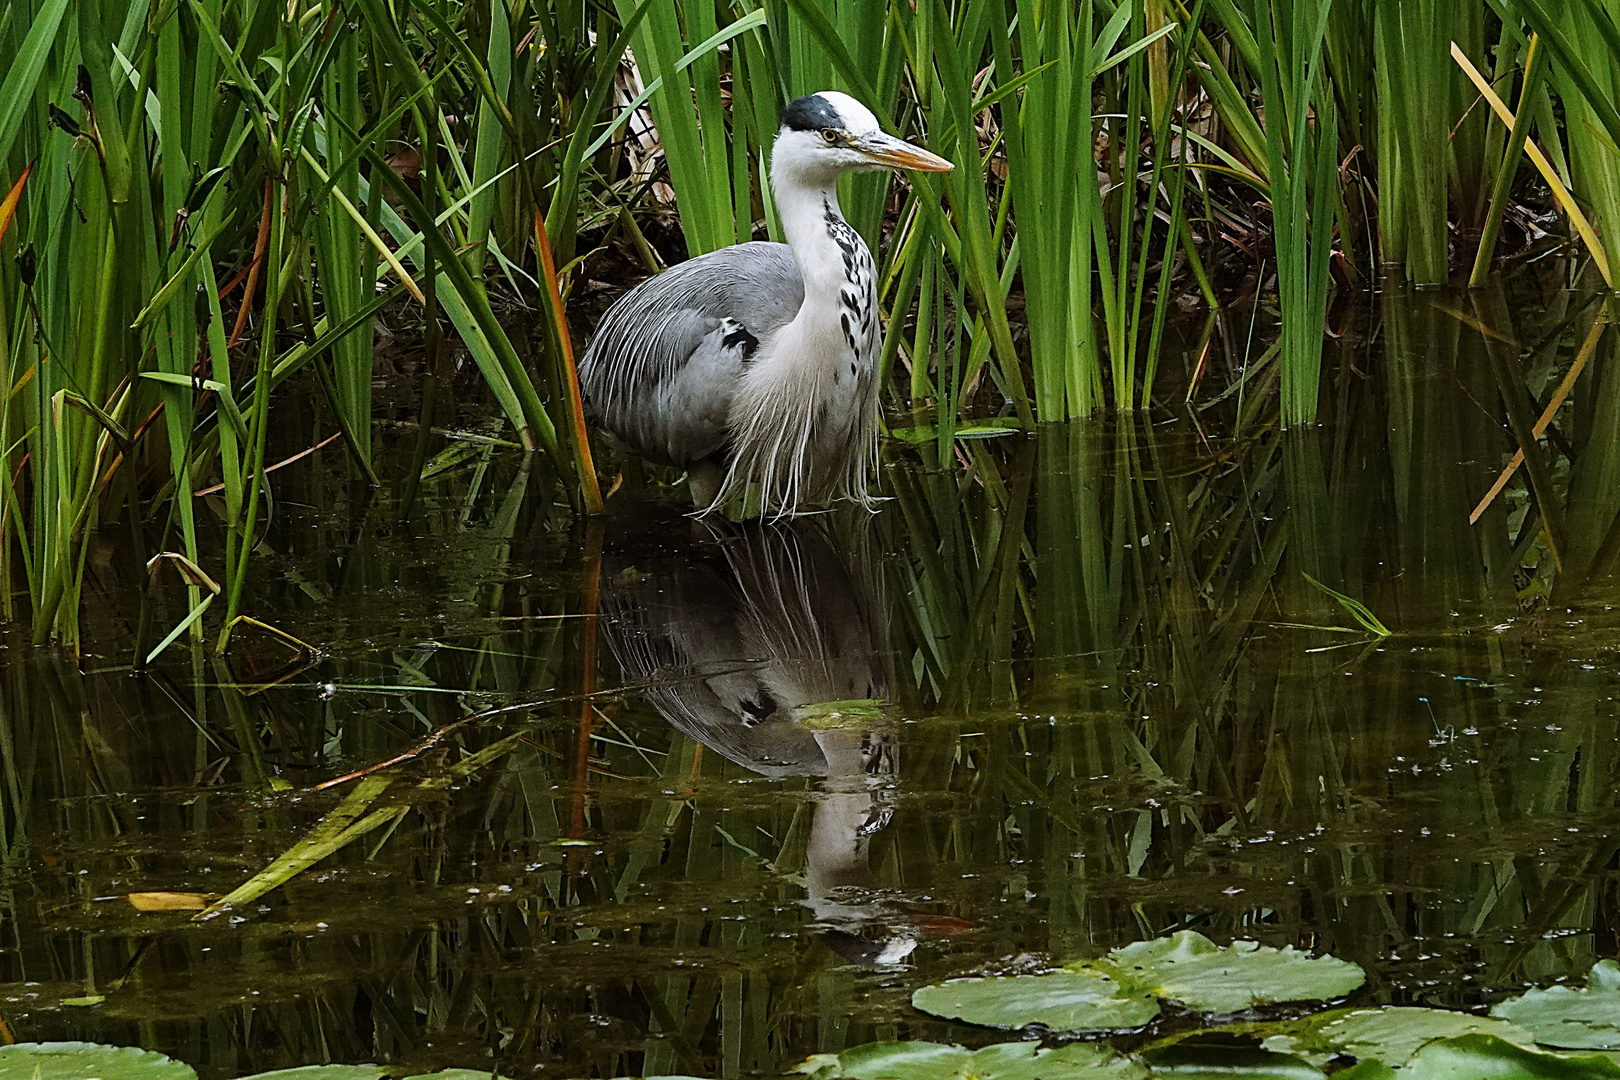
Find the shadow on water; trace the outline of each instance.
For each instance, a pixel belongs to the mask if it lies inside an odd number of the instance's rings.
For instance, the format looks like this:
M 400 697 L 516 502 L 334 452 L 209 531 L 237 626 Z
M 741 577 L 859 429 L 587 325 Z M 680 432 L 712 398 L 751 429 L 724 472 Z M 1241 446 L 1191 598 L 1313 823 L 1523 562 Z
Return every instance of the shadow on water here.
M 599 529 L 568 531 L 549 481 L 492 442 L 451 442 L 405 515 L 393 491 L 351 499 L 340 457 L 285 480 L 249 612 L 320 649 L 310 656 L 263 632 L 218 661 L 178 646 L 132 677 L 126 636 L 140 620 L 140 583 L 100 578 L 88 612 L 103 651 L 81 671 L 52 655 L 12 649 L 0 667 L 0 1015 L 19 1038 L 139 1043 L 193 1063 L 209 1078 L 308 1062 L 380 1060 L 571 1076 L 779 1073 L 807 1055 L 892 1036 L 971 1041 L 988 1037 L 910 1009 L 915 987 L 976 968 L 1013 969 L 1026 953 L 1072 959 L 1181 928 L 1335 953 L 1370 972 L 1355 1000 L 1472 1007 L 1585 969 L 1618 949 L 1615 513 L 1620 506 L 1620 365 L 1612 332 L 1601 339 L 1541 453 L 1470 526 L 1469 518 L 1515 446 L 1502 416 L 1541 413 L 1598 311 L 1561 291 L 1528 316 L 1495 295 L 1385 295 L 1370 350 L 1345 351 L 1326 387 L 1333 425 L 1278 434 L 1263 372 L 1204 412 L 961 442 L 948 470 L 925 448 L 896 451 L 887 471 L 891 501 L 872 519 L 840 513 L 783 526 L 717 526 L 630 505 Z M 198 923 L 190 910 L 137 912 L 129 893 L 227 894 L 305 836 L 357 786 L 317 784 L 393 759 L 356 810 L 377 826 L 282 886 Z M 150 588 L 149 624 L 171 627 L 185 610 L 183 588 L 162 580 Z M 314 408 L 284 433 L 297 446 L 330 433 Z M 1392 634 L 1367 629 L 1334 593 L 1359 600 Z

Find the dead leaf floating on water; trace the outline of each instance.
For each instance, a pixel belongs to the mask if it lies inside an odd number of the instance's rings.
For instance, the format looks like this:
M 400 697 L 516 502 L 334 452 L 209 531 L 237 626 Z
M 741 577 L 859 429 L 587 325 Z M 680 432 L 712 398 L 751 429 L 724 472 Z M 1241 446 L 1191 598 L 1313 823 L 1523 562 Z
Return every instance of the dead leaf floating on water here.
M 214 894 L 186 892 L 173 892 L 154 891 L 127 894 L 127 899 L 136 910 L 142 912 L 188 910 L 200 910 L 206 908 L 209 902 L 214 898 Z

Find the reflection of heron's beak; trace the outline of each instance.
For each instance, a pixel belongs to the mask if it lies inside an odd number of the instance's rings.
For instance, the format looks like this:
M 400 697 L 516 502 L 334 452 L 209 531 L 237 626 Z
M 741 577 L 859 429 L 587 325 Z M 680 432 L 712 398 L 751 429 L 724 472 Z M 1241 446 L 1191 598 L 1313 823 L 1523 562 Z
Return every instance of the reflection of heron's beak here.
M 876 165 L 890 168 L 926 172 L 950 172 L 954 167 L 951 162 L 922 148 L 880 132 L 876 132 L 860 138 L 855 146 Z

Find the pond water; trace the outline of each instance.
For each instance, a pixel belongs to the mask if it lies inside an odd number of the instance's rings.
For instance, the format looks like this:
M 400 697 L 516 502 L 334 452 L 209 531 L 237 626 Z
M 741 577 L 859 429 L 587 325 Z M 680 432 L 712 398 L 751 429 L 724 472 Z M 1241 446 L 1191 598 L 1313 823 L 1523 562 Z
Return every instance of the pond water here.
M 572 525 L 544 468 L 487 437 L 443 438 L 411 503 L 401 483 L 367 494 L 334 444 L 276 474 L 277 507 L 244 611 L 313 648 L 248 625 L 223 659 L 182 642 L 134 675 L 130 640 L 157 641 L 187 610 L 179 577 L 129 578 L 110 527 L 87 593 L 85 658 L 11 647 L 0 664 L 0 1018 L 18 1040 L 80 1039 L 161 1049 L 213 1079 L 305 1063 L 379 1061 L 573 1077 L 778 1075 L 809 1055 L 892 1037 L 984 1044 L 997 1035 L 914 1011 L 911 991 L 950 976 L 1088 957 L 1180 929 L 1330 953 L 1367 969 L 1353 1002 L 1477 1008 L 1531 985 L 1573 979 L 1620 948 L 1617 672 L 1620 590 L 1610 579 L 1620 482 L 1620 366 L 1608 341 L 1561 413 L 1550 476 L 1564 500 L 1549 543 L 1521 472 L 1473 526 L 1468 516 L 1512 453 L 1487 348 L 1509 334 L 1539 412 L 1586 331 L 1574 299 L 1496 329 L 1458 315 L 1454 296 L 1385 298 L 1371 335 L 1333 367 L 1326 427 L 1280 435 L 1261 402 L 1266 370 L 1214 409 L 962 442 L 942 469 L 934 447 L 886 449 L 884 508 L 772 526 L 698 523 L 657 502 L 655 484 L 627 481 L 605 522 Z M 299 842 L 347 797 L 364 834 L 263 896 L 198 922 L 192 910 L 138 911 L 129 893 L 227 894 Z M 336 430 L 314 402 L 277 428 L 287 455 Z M 386 425 L 378 434 L 392 476 L 412 459 L 415 433 Z M 1358 600 L 1390 634 L 1369 630 L 1328 589 Z M 498 431 L 470 404 L 458 430 Z

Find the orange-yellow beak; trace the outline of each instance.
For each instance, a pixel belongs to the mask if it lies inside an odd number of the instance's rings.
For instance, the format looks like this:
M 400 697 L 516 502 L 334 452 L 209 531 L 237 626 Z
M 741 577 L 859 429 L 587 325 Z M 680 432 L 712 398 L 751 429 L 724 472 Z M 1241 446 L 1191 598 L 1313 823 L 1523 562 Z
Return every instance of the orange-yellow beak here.
M 925 172 L 950 172 L 954 167 L 952 162 L 929 151 L 881 132 L 877 132 L 863 137 L 856 143 L 858 149 L 871 160 L 874 165 L 897 169 Z

